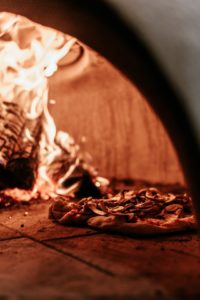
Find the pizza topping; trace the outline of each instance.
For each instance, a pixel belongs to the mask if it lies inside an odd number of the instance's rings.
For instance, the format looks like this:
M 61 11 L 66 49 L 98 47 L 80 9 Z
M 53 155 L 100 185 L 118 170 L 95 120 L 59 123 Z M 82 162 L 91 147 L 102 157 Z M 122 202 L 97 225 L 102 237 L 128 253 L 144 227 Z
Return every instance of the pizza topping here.
M 62 216 L 62 222 L 67 220 L 67 223 L 73 223 L 76 214 L 76 223 L 81 220 L 81 222 L 85 222 L 90 218 L 96 216 L 111 216 L 122 219 L 126 222 L 130 222 L 134 223 L 140 220 L 153 220 L 159 223 L 163 220 L 168 222 L 170 220 L 184 217 L 192 213 L 192 205 L 191 198 L 186 194 L 180 194 L 176 195 L 171 193 L 162 193 L 154 188 L 150 188 L 146 189 L 141 189 L 138 191 L 123 191 L 114 196 L 110 196 L 104 199 L 94 199 L 90 197 L 81 199 L 82 200 L 77 201 L 73 198 L 60 196 L 54 201 L 50 209 L 52 219 L 59 215 L 58 210 Z
M 165 211 L 167 211 L 169 213 L 176 213 L 178 211 L 183 209 L 182 205 L 178 204 L 171 204 L 167 206 L 166 205 Z
M 143 209 L 152 207 L 153 202 L 149 200 L 144 201 L 146 202 L 142 202 L 135 205 L 135 208 Z
M 92 202 L 92 201 L 88 203 L 87 202 L 87 207 L 94 213 L 98 215 L 106 215 L 107 213 L 101 209 L 99 208 L 98 207 L 98 203 Z

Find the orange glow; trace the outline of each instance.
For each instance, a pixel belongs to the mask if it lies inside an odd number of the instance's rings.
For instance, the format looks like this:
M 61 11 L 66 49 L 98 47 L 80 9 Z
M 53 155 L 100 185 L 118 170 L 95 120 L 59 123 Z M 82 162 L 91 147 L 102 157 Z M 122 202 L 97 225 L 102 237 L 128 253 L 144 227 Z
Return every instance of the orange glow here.
M 0 101 L 16 102 L 25 112 L 26 119 L 31 122 L 40 118 L 42 123 L 42 131 L 41 138 L 39 142 L 39 168 L 36 183 L 32 191 L 21 191 L 17 189 L 7 190 L 6 194 L 18 199 L 27 201 L 36 196 L 38 192 L 43 194 L 43 199 L 58 192 L 63 193 L 69 192 L 78 185 L 77 184 L 68 189 L 64 189 L 62 186 L 63 181 L 67 179 L 81 161 L 84 161 L 84 168 L 95 174 L 95 170 L 86 161 L 84 155 L 80 151 L 80 147 L 76 144 L 71 136 L 65 132 L 57 131 L 55 123 L 48 110 L 48 103 L 55 103 L 55 99 L 49 99 L 48 93 L 49 89 L 48 82 L 48 77 L 52 76 L 57 70 L 59 61 L 67 55 L 77 39 L 65 35 L 53 29 L 36 24 L 23 17 L 4 12 L 0 14 L 0 59 L 1 63 L 0 68 Z M 53 165 L 66 160 L 70 161 L 70 165 L 55 183 L 54 179 L 48 174 Z M 28 128 L 26 128 L 23 140 L 32 142 L 33 138 Z

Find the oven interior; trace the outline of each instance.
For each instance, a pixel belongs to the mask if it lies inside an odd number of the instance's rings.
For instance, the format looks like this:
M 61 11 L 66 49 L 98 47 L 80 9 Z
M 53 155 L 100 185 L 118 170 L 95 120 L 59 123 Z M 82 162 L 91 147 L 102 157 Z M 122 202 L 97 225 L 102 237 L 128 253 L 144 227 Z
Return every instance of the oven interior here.
M 109 234 L 97 231 L 90 228 L 66 227 L 54 223 L 48 219 L 49 201 L 37 202 L 4 209 L 0 212 L 0 231 L 1 289 L 0 298 L 5 299 L 159 299 L 196 299 L 199 294 L 199 238 L 196 232 L 146 238 Z M 82 151 L 92 156 L 92 164 L 98 169 L 100 176 L 107 178 L 120 187 L 140 187 L 153 186 L 167 192 L 188 191 L 188 185 L 180 161 L 170 137 L 160 117 L 150 104 L 146 94 L 132 81 L 99 53 L 78 39 L 69 53 L 59 61 L 57 71 L 48 78 L 49 92 L 49 99 L 53 99 L 48 107 L 49 111 L 56 125 L 56 130 L 67 132 L 81 145 Z M 82 12 L 82 5 L 79 6 L 63 1 L 1 1 L 0 10 L 22 15 L 37 23 L 54 28 L 81 38 L 85 23 L 90 25 L 90 20 Z M 104 37 L 96 34 L 98 28 L 90 26 L 90 31 L 86 33 L 91 39 L 97 39 L 99 43 L 104 43 Z

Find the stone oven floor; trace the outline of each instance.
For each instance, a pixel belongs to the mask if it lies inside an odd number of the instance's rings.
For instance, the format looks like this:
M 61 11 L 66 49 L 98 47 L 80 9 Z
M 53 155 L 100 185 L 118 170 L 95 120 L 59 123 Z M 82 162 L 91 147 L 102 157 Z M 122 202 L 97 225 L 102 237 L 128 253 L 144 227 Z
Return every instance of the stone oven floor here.
M 50 300 L 77 299 L 99 300 L 105 299 L 122 300 L 141 299 L 200 299 L 200 262 L 199 237 L 194 233 L 152 238 L 136 238 L 107 234 L 86 228 L 65 227 L 54 223 L 48 219 L 48 212 L 49 202 L 0 211 L 0 300 L 15 299 L 46 299 Z

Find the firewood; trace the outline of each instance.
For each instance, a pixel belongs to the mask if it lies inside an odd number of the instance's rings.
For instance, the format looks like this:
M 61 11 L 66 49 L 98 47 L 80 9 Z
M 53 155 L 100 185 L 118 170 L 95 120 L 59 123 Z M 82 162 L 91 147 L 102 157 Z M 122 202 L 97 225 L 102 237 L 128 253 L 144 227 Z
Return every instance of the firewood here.
M 18 152 L 14 152 L 9 161 L 7 165 L 7 170 L 11 176 L 11 179 L 9 183 L 11 187 L 16 187 L 26 189 L 31 189 L 34 185 L 37 174 L 39 160 L 38 155 L 38 151 L 40 138 L 42 127 L 41 122 L 41 118 L 31 121 L 27 121 L 24 130 L 21 137 L 22 143 Z M 27 129 L 29 132 L 29 139 L 26 135 Z
M 25 189 L 29 189 L 33 187 L 35 181 L 38 163 L 38 157 L 37 157 L 39 141 L 41 132 L 41 122 L 40 118 L 32 121 L 27 120 L 23 111 L 16 103 L 3 101 L 0 106 L 0 188 L 12 188 L 16 187 Z M 27 129 L 29 132 L 29 138 L 27 135 Z
M 21 136 L 24 129 L 25 123 L 25 117 L 23 112 L 17 104 L 9 102 L 3 101 L 0 105 L 0 166 L 5 168 L 7 164 L 14 152 L 18 151 L 19 145 L 19 139 Z

